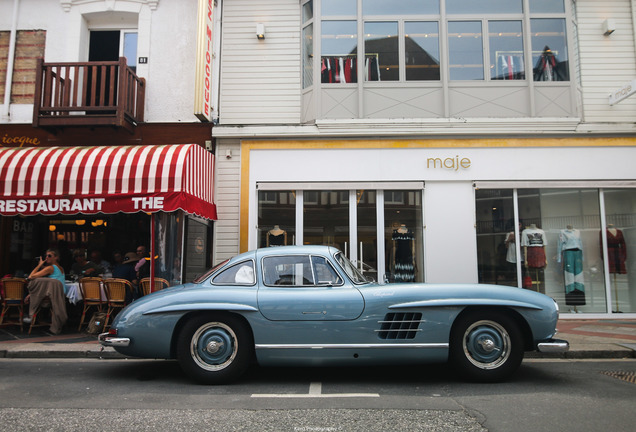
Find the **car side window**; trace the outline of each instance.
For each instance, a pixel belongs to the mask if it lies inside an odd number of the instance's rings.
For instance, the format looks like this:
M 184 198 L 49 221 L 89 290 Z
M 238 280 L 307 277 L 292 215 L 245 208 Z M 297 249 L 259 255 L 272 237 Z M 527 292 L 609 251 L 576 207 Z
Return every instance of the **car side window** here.
M 252 261 L 246 261 L 237 264 L 221 272 L 212 279 L 212 284 L 228 284 L 249 285 L 253 285 L 255 282 L 254 266 Z
M 318 285 L 339 285 L 343 283 L 342 279 L 335 270 L 329 263 L 325 257 L 316 256 L 312 256 L 312 261 L 315 275 Z
M 314 286 L 314 278 L 309 257 L 305 255 L 297 255 L 293 256 L 274 256 L 263 258 L 263 276 L 265 285 L 276 286 Z

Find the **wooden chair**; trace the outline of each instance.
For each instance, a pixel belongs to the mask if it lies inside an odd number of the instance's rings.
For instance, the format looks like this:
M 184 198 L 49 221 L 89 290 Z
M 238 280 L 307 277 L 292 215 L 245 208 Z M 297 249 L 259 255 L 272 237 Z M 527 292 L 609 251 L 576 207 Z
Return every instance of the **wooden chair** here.
M 103 279 L 99 277 L 86 277 L 79 280 L 79 286 L 83 301 L 83 309 L 80 323 L 78 328 L 78 332 L 81 328 L 85 319 L 86 313 L 90 308 L 95 307 L 102 312 L 103 306 L 107 304 L 107 300 L 102 300 L 102 295 L 101 297 L 102 289 Z
M 165 288 L 169 287 L 169 283 L 166 279 L 154 277 L 154 289 L 151 290 L 151 280 L 148 276 L 148 278 L 144 278 L 140 280 L 141 295 L 146 295 L 152 292 L 161 290 Z
M 23 278 L 4 278 L 2 282 L 4 289 L 4 295 L 2 299 L 2 310 L 0 314 L 0 324 L 2 324 L 5 316 L 9 308 L 17 308 L 19 312 L 19 323 L 22 332 L 23 328 L 24 306 L 25 306 L 24 297 L 27 281 Z
M 126 306 L 127 294 L 128 294 L 132 297 L 133 288 L 131 283 L 128 280 L 116 278 L 109 278 L 104 280 L 104 285 L 106 293 L 108 307 L 104 327 L 105 330 L 108 326 L 111 315 L 115 309 L 120 309 Z
M 41 318 L 41 313 L 43 309 L 48 309 L 50 312 L 51 306 L 50 298 L 47 295 L 42 301 L 35 311 L 31 318 L 31 323 L 29 327 L 28 334 L 31 334 L 33 327 L 51 326 L 51 322 L 42 322 L 39 324 L 37 324 L 38 318 Z

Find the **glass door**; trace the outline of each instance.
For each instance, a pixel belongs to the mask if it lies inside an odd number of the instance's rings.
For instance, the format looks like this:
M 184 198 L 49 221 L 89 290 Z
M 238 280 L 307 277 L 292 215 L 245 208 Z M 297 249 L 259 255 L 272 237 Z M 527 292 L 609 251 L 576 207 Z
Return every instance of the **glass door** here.
M 377 234 L 376 190 L 357 190 L 355 195 L 356 199 L 357 228 L 357 260 L 356 265 L 363 275 L 378 282 Z
M 349 191 L 347 190 L 305 190 L 303 194 L 304 199 L 303 214 L 303 234 L 304 244 L 333 246 L 341 250 L 350 258 L 351 255 L 350 229 Z

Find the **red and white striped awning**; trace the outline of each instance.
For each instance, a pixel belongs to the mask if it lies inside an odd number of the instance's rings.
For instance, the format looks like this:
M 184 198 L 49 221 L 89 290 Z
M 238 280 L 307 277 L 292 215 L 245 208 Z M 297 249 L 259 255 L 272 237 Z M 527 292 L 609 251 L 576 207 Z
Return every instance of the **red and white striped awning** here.
M 5 148 L 0 149 L 0 215 L 16 215 L 93 214 L 100 213 L 171 212 L 179 209 L 209 219 L 216 220 L 216 209 L 213 200 L 214 156 L 198 145 L 160 145 L 91 147 Z

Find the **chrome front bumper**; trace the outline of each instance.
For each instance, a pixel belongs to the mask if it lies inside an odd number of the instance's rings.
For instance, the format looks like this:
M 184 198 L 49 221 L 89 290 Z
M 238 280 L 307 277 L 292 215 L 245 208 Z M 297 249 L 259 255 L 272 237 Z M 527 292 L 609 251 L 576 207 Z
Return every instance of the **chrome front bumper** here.
M 113 336 L 106 332 L 107 333 L 102 333 L 98 336 L 98 340 L 101 345 L 109 347 L 125 347 L 129 346 L 130 342 L 130 338 L 125 338 Z
M 542 342 L 537 345 L 538 351 L 546 353 L 558 353 L 567 352 L 569 349 L 569 342 L 565 340 L 551 339 L 550 341 Z

